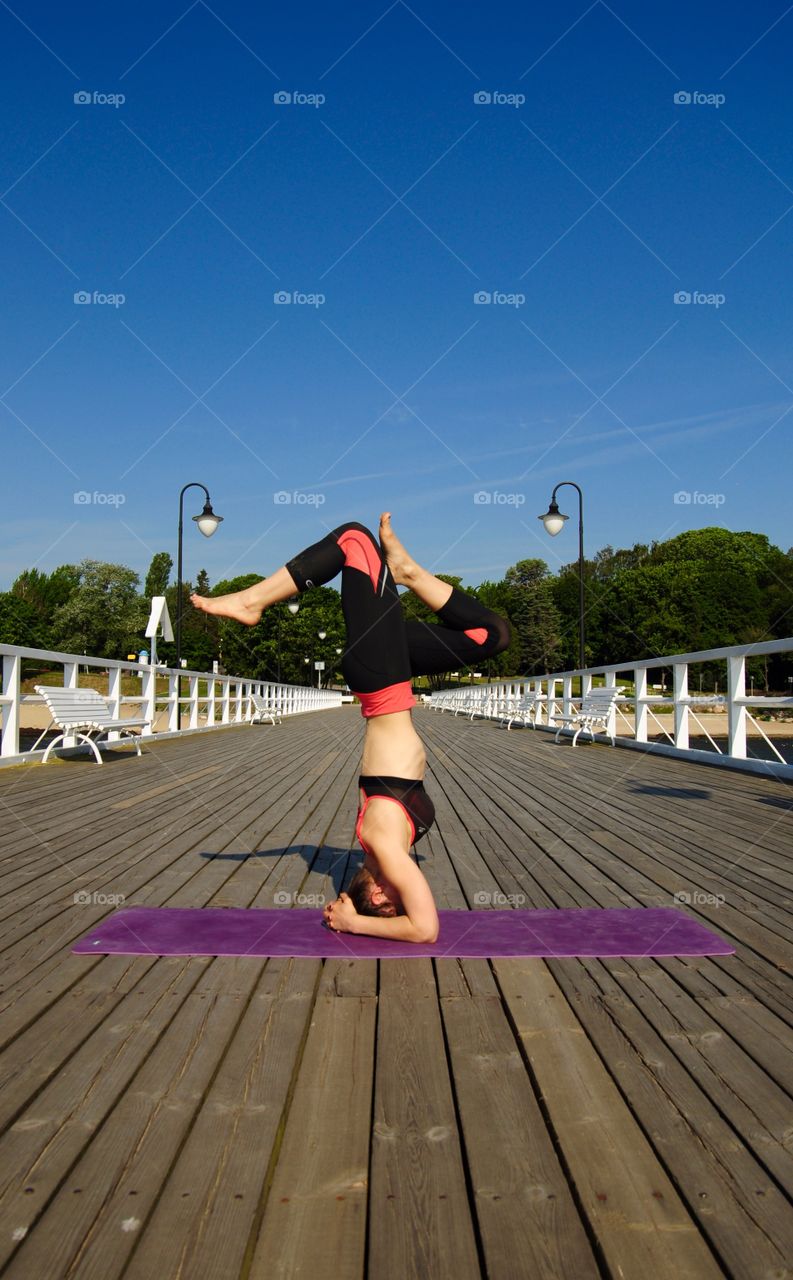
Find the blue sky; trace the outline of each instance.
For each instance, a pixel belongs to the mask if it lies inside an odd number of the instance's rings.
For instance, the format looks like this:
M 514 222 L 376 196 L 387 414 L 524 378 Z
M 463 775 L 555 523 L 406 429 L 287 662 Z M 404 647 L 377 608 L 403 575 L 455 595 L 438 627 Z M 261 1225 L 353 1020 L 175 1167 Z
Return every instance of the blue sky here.
M 784 5 L 565 3 L 553 6 L 375 3 L 272 8 L 198 0 L 192 4 L 3 4 L 2 263 L 5 298 L 0 355 L 3 484 L 0 590 L 27 566 L 45 570 L 89 556 L 124 563 L 144 574 L 154 551 L 175 550 L 178 491 L 190 479 L 206 483 L 224 525 L 209 543 L 187 521 L 185 576 L 205 565 L 212 581 L 244 572 L 266 573 L 347 517 L 370 523 L 387 507 L 406 542 L 428 565 L 476 584 L 526 556 L 543 556 L 553 569 L 576 556 L 574 521 L 551 543 L 537 520 L 556 481 L 574 479 L 585 489 L 587 551 L 660 539 L 709 523 L 764 532 L 787 549 L 793 391 L 789 70 L 793 22 Z M 198 490 L 188 492 L 187 517 L 201 509 Z M 575 513 L 571 490 L 561 491 L 561 509 Z

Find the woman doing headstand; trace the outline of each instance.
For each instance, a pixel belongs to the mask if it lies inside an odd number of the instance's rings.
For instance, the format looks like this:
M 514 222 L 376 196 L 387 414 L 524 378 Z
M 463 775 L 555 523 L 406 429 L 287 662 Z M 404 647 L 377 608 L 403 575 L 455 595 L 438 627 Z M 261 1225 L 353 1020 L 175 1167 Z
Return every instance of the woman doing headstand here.
M 439 673 L 474 663 L 503 651 L 511 640 L 508 622 L 473 598 L 423 569 L 409 555 L 390 527 L 390 513 L 381 515 L 379 543 L 365 526 L 349 521 L 298 554 L 271 576 L 240 592 L 218 597 L 190 596 L 194 606 L 253 626 L 267 607 L 342 575 L 341 597 L 347 635 L 341 670 L 352 692 L 359 698 L 366 726 L 361 767 L 356 835 L 365 853 L 364 863 L 337 901 L 324 907 L 325 920 L 332 929 L 424 943 L 438 939 L 438 915 L 429 885 L 408 851 L 428 830 L 434 819 L 434 807 L 422 784 L 427 760 L 423 745 L 413 725 L 411 677 Z M 396 585 L 407 585 L 439 617 L 439 625 L 404 619 Z

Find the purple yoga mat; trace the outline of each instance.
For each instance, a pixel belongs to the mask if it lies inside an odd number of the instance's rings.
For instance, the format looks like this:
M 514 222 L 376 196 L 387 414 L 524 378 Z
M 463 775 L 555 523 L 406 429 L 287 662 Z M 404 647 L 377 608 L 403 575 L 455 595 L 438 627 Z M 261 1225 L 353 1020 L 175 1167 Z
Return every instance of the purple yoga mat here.
M 486 957 L 595 957 L 733 954 L 735 948 L 678 909 L 647 908 L 439 911 L 440 931 L 436 943 L 427 945 L 335 932 L 325 928 L 321 909 L 155 908 L 140 906 L 118 909 L 71 949 L 76 953 L 318 957 L 323 958 Z

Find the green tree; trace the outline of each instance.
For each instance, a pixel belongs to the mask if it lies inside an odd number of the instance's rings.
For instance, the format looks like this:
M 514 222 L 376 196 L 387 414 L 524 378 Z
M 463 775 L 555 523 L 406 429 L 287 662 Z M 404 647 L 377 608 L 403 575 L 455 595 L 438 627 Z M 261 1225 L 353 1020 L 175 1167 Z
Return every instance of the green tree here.
M 36 629 L 42 640 L 42 647 L 50 647 L 52 619 L 56 609 L 67 601 L 79 583 L 79 571 L 74 565 L 63 565 L 48 574 L 37 569 L 25 570 L 18 576 L 12 585 L 11 594 L 28 604 L 37 614 L 40 626 Z
M 173 560 L 168 552 L 160 551 L 153 556 L 145 581 L 144 596 L 150 601 L 153 597 L 165 595 L 166 590 L 173 565 Z
M 145 599 L 138 594 L 139 575 L 123 566 L 87 559 L 78 566 L 80 582 L 67 601 L 56 609 L 52 627 L 54 644 L 65 651 L 112 658 L 123 656 L 141 643 L 148 615 Z
M 510 603 L 509 615 L 518 643 L 518 674 L 527 675 L 554 670 L 561 655 L 560 636 L 562 619 L 554 599 L 552 583 L 547 565 L 542 559 L 523 559 L 506 571 L 505 582 L 510 589 Z
M 13 591 L 0 593 L 0 643 L 29 648 L 49 648 L 49 628 L 38 609 L 31 603 Z

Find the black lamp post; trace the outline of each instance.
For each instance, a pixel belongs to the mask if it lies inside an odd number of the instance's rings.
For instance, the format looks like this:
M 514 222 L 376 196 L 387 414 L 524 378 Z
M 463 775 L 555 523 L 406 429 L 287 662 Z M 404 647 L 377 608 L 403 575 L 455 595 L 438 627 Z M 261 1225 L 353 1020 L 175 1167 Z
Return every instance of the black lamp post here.
M 280 685 L 281 681 L 281 636 L 282 610 L 279 608 L 277 616 L 278 620 L 277 633 L 277 680 Z M 287 601 L 287 607 L 289 611 L 293 616 L 298 613 L 300 606 L 299 600 L 294 597 Z
M 556 493 L 561 486 L 568 485 L 576 489 L 579 499 L 579 560 L 578 564 L 579 574 L 579 664 L 582 671 L 585 666 L 585 616 L 584 593 L 584 574 L 585 570 L 584 557 L 583 522 L 583 497 L 581 489 L 575 482 L 565 481 L 556 485 L 553 491 L 548 512 L 538 517 L 543 523 L 546 530 L 551 536 L 555 536 L 561 531 L 568 516 L 560 512 L 556 500 Z
M 198 487 L 204 490 L 206 500 L 202 513 L 192 518 L 205 538 L 213 535 L 224 518 L 213 512 L 207 488 L 199 482 L 190 482 L 180 491 L 179 506 L 177 577 L 176 655 L 176 664 L 178 673 L 177 686 L 177 729 L 181 728 L 181 629 L 182 607 L 182 550 L 183 528 L 183 500 L 186 490 L 191 487 Z

